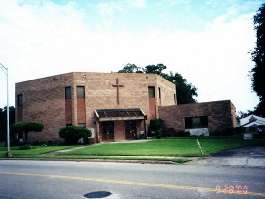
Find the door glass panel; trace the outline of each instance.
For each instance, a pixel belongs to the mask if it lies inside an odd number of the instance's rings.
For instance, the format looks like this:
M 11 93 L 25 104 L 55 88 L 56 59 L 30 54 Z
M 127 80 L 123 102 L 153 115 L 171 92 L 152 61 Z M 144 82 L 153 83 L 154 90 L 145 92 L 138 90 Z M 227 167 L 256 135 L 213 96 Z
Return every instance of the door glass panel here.
M 114 140 L 114 123 L 113 121 L 109 121 L 107 122 L 103 122 L 101 123 L 102 127 L 102 137 L 103 141 Z
M 126 139 L 136 139 L 137 137 L 137 133 L 136 120 L 128 120 L 130 121 L 126 121 L 125 124 L 125 129 Z

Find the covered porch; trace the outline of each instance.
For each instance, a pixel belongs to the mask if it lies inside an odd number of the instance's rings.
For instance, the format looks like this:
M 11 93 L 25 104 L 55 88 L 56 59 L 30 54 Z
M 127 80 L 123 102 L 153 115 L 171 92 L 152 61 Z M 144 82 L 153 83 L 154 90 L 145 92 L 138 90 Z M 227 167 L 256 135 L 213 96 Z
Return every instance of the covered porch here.
M 95 110 L 96 122 L 96 141 L 99 142 L 103 141 L 106 142 L 110 141 L 131 140 L 142 138 L 146 138 L 146 117 L 143 111 L 139 108 L 135 108 L 133 109 L 99 109 Z

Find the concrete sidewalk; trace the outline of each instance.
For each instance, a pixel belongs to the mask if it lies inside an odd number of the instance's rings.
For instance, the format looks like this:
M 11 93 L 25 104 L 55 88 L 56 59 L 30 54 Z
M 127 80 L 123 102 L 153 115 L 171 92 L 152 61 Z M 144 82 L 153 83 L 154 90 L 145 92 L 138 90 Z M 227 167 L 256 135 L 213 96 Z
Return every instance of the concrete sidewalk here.
M 61 154 L 72 151 L 84 148 L 88 147 L 86 144 L 85 146 L 75 147 L 74 147 L 67 149 L 60 150 L 48 153 L 49 154 Z M 46 155 L 45 153 L 44 155 Z
M 126 143 L 139 143 L 148 142 L 151 140 L 146 140 L 146 139 L 144 140 L 130 140 L 115 142 L 104 142 L 88 145 L 86 145 L 78 147 L 74 147 L 67 149 L 60 150 L 49 153 L 50 154 L 61 154 L 72 151 L 80 149 L 85 148 L 92 146 L 105 144 L 106 143 L 111 144 Z
M 190 164 L 206 165 L 221 166 L 233 166 L 252 167 L 264 167 L 265 169 L 265 158 L 257 158 L 239 157 L 210 157 L 208 158 L 204 158 L 199 160 L 195 160 L 191 163 Z

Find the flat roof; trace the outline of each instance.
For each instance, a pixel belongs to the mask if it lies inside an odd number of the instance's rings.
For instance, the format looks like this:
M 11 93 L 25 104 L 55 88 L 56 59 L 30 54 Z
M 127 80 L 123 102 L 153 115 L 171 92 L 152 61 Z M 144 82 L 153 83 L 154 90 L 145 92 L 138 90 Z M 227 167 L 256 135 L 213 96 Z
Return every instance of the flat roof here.
M 106 121 L 123 120 L 135 120 L 144 119 L 145 114 L 144 113 L 140 108 L 129 108 L 127 109 L 96 109 L 95 112 L 96 115 L 100 122 L 101 121 Z

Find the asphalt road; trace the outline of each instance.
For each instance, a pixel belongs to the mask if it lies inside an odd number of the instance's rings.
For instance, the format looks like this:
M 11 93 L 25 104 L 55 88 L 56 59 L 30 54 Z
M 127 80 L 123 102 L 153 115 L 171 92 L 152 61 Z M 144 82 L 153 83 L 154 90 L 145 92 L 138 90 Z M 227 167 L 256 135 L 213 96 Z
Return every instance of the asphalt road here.
M 126 199 L 151 198 L 157 199 L 164 198 L 184 199 L 197 198 L 265 198 L 265 173 L 263 168 L 246 168 L 238 167 L 198 165 L 171 165 L 120 163 L 86 162 L 54 161 L 34 161 L 12 160 L 2 160 L 0 163 L 0 199 L 70 199 L 93 198 L 122 198 Z
M 204 165 L 214 165 L 218 166 L 222 165 L 223 166 L 232 166 L 253 167 L 261 167 L 265 168 L 265 147 L 242 147 L 244 148 L 240 148 L 227 150 L 217 153 L 214 155 L 205 159 L 200 160 L 196 162 L 197 164 Z

